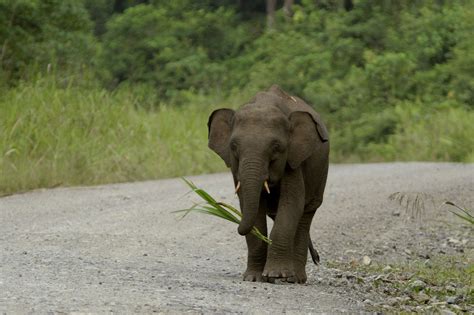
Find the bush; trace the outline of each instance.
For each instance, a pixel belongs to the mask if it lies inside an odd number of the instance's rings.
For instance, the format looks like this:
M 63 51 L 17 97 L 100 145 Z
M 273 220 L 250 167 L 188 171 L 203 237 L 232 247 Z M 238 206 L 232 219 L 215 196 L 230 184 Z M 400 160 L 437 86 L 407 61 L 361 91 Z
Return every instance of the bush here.
M 159 95 L 169 98 L 175 96 L 179 91 L 188 90 L 209 92 L 227 88 L 226 81 L 226 75 L 228 70 L 223 63 L 224 59 L 237 55 L 249 37 L 243 26 L 239 25 L 235 13 L 230 9 L 223 7 L 212 10 L 206 10 L 198 8 L 177 6 L 174 2 L 159 2 L 160 5 L 140 5 L 127 9 L 123 14 L 115 16 L 107 25 L 107 31 L 104 36 L 104 49 L 101 61 L 101 69 L 108 69 L 109 75 L 108 81 L 115 85 L 125 81 L 132 83 L 146 83 L 155 87 Z
M 383 159 L 404 161 L 409 160 L 419 160 L 465 162 L 474 162 L 474 123 L 474 112 L 466 110 L 456 103 L 450 103 L 440 104 L 440 110 L 427 110 L 419 104 L 404 103 L 396 107 L 395 112 L 396 118 L 398 122 L 396 132 L 389 136 L 388 140 L 384 143 L 379 145 L 373 144 L 371 146 L 372 150 Z
M 50 0 L 46 1 L 34 0 L 0 0 L 0 79 L 10 85 L 15 83 L 19 78 L 34 79 L 36 72 L 56 71 L 60 73 L 69 72 L 79 72 L 84 65 L 90 65 L 95 53 L 95 41 L 92 35 L 92 25 L 87 12 L 80 1 L 70 0 Z

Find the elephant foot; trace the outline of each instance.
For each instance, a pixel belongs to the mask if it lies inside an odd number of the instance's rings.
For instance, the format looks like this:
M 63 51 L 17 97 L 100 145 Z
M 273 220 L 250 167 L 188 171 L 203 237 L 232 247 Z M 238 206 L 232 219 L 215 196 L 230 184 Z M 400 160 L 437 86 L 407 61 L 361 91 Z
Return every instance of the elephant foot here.
M 268 282 L 273 283 L 275 283 L 276 280 L 279 280 L 283 282 L 291 283 L 295 283 L 302 284 L 306 283 L 307 279 L 306 273 L 305 272 L 301 273 L 296 272 L 293 276 L 283 277 L 268 277 Z
M 244 272 L 243 277 L 243 281 L 258 282 L 266 282 L 267 280 L 267 278 L 262 275 L 262 270 L 250 270 L 248 269 Z
M 294 279 L 291 280 L 294 280 L 293 283 L 297 283 L 302 284 L 306 283 L 307 279 L 307 275 L 304 269 L 302 270 L 296 270 Z
M 280 266 L 272 267 L 270 266 L 265 268 L 262 274 L 265 279 L 266 277 L 268 282 L 273 283 L 278 279 L 284 282 L 289 282 L 291 283 L 296 282 L 295 275 L 295 274 L 292 269 L 284 265 Z

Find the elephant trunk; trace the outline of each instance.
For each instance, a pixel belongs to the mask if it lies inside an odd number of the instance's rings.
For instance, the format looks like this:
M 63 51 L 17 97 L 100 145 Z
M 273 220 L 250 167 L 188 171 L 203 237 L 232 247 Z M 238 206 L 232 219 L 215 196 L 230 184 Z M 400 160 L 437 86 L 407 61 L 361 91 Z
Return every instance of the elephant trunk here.
M 259 209 L 260 197 L 264 182 L 264 176 L 262 176 L 263 167 L 262 163 L 249 161 L 242 163 L 240 168 L 241 196 L 242 220 L 239 225 L 238 232 L 241 235 L 246 235 L 251 232 L 252 229 L 255 224 Z

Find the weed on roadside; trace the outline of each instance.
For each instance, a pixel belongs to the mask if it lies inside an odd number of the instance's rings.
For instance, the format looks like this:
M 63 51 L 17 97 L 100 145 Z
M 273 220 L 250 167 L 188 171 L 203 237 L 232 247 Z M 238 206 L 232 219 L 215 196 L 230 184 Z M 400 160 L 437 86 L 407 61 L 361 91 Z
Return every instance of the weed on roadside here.
M 442 256 L 427 260 L 416 260 L 405 264 L 389 265 L 370 264 L 369 266 L 337 262 L 329 262 L 328 266 L 338 271 L 337 277 L 345 278 L 347 282 L 358 285 L 361 292 L 367 292 L 364 301 L 368 310 L 374 311 L 405 312 L 438 312 L 445 310 L 470 313 L 474 312 L 474 265 L 472 257 L 468 254 L 452 256 Z

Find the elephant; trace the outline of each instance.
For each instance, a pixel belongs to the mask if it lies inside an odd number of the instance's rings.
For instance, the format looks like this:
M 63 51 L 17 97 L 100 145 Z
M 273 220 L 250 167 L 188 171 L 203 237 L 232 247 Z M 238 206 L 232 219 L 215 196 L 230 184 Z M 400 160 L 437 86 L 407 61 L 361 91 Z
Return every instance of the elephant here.
M 252 99 L 237 110 L 223 108 L 213 111 L 209 117 L 208 126 L 208 146 L 221 157 L 231 170 L 242 213 L 242 219 L 238 227 L 238 234 L 245 235 L 248 249 L 247 268 L 243 275 L 243 281 L 253 281 L 272 282 L 276 280 L 293 283 L 303 283 L 307 281 L 306 267 L 308 247 L 315 263 L 319 262 L 319 257 L 310 240 L 310 226 L 315 213 L 322 203 L 327 177 L 329 161 L 329 137 L 327 129 L 316 111 L 300 98 L 288 94 L 277 85 L 273 85 L 267 91 L 259 92 Z M 270 237 L 273 242 L 269 245 L 250 233 L 254 225 L 267 236 L 267 214 L 274 222 Z

